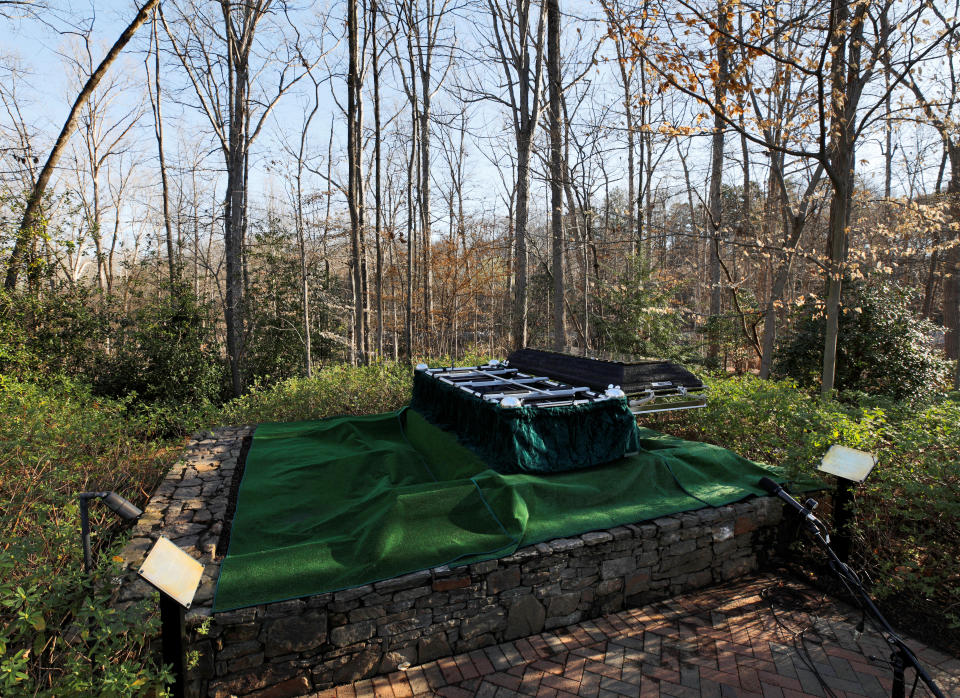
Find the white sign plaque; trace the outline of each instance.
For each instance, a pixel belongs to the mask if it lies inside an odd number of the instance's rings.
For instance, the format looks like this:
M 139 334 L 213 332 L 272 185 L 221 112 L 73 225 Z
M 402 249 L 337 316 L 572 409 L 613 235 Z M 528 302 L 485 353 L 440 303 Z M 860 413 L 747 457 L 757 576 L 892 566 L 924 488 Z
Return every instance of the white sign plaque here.
M 189 608 L 201 579 L 204 567 L 168 539 L 161 536 L 150 551 L 139 571 L 140 575 L 149 583 L 178 602 L 183 608 Z
M 876 464 L 876 458 L 870 453 L 838 445 L 832 445 L 828 450 L 819 466 L 818 470 L 855 482 L 863 482 Z

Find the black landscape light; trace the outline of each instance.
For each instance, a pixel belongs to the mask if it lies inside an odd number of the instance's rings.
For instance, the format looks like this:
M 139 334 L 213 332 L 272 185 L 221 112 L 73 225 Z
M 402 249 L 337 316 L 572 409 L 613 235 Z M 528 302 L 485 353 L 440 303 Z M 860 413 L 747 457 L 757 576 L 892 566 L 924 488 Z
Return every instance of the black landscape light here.
M 134 520 L 144 512 L 122 496 L 112 491 L 104 492 L 79 492 L 81 524 L 81 530 L 83 543 L 84 565 L 85 572 L 88 576 L 92 570 L 92 556 L 90 538 L 89 513 L 89 501 L 93 499 L 101 499 L 105 505 L 125 520 Z
M 833 523 L 835 534 L 835 547 L 837 556 L 845 563 L 849 561 L 852 538 L 850 528 L 854 514 L 852 484 L 864 482 L 877 463 L 877 459 L 870 453 L 834 444 L 830 447 L 817 468 L 819 471 L 834 475 L 837 479 L 833 502 Z

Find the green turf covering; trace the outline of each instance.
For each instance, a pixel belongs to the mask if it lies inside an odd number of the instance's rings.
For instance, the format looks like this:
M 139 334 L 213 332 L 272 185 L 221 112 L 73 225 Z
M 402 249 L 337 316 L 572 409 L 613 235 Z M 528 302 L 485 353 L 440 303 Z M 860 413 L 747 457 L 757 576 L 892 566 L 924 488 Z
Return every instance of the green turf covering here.
M 638 430 L 639 452 L 603 466 L 548 475 L 502 474 L 486 467 L 476 454 L 411 410 L 407 412 L 289 424 L 263 424 L 257 428 L 247 459 L 231 533 L 229 551 L 221 567 L 214 610 L 219 611 L 333 591 L 444 564 L 459 565 L 504 556 L 525 545 L 708 506 L 721 506 L 761 492 L 755 483 L 772 472 L 719 447 L 676 439 L 645 429 Z

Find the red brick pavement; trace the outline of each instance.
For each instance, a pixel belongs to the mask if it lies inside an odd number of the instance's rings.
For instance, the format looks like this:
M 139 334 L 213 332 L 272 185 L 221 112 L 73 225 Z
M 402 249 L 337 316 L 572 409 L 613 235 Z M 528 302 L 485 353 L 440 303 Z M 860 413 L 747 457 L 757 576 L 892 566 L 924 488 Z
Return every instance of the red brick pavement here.
M 692 697 L 761 696 L 765 698 L 890 696 L 892 672 L 884 661 L 890 654 L 880 635 L 868 626 L 862 636 L 856 632 L 857 614 L 801 584 L 765 576 L 697 592 L 516 641 L 490 647 L 315 694 L 319 698 L 428 696 L 500 698 L 519 695 L 552 697 L 655 696 Z M 907 641 L 946 694 L 960 696 L 960 661 L 913 641 Z M 913 672 L 908 672 L 908 695 Z M 916 695 L 928 695 L 920 686 Z

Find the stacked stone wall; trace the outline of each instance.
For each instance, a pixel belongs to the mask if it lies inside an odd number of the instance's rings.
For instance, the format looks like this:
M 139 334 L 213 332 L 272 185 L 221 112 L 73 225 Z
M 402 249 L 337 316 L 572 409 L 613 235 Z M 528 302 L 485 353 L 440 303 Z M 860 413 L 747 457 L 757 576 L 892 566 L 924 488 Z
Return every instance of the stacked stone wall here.
M 191 647 L 200 657 L 190 676 L 190 690 L 196 695 L 223 697 L 237 695 L 295 696 L 556 628 L 748 574 L 760 568 L 773 553 L 783 512 L 781 502 L 772 498 L 754 499 L 719 508 L 708 508 L 534 545 L 499 559 L 456 568 L 439 567 L 351 589 L 210 615 L 218 564 L 225 551 L 216 547 L 240 444 L 248 429 L 221 430 L 193 443 L 151 501 L 124 558 L 136 567 L 154 536 L 167 535 L 207 565 L 195 606 L 188 615 Z M 127 603 L 143 595 L 144 587 L 130 579 L 121 592 L 119 601 Z M 219 468 L 203 469 L 216 462 L 223 464 L 219 481 L 212 474 Z

